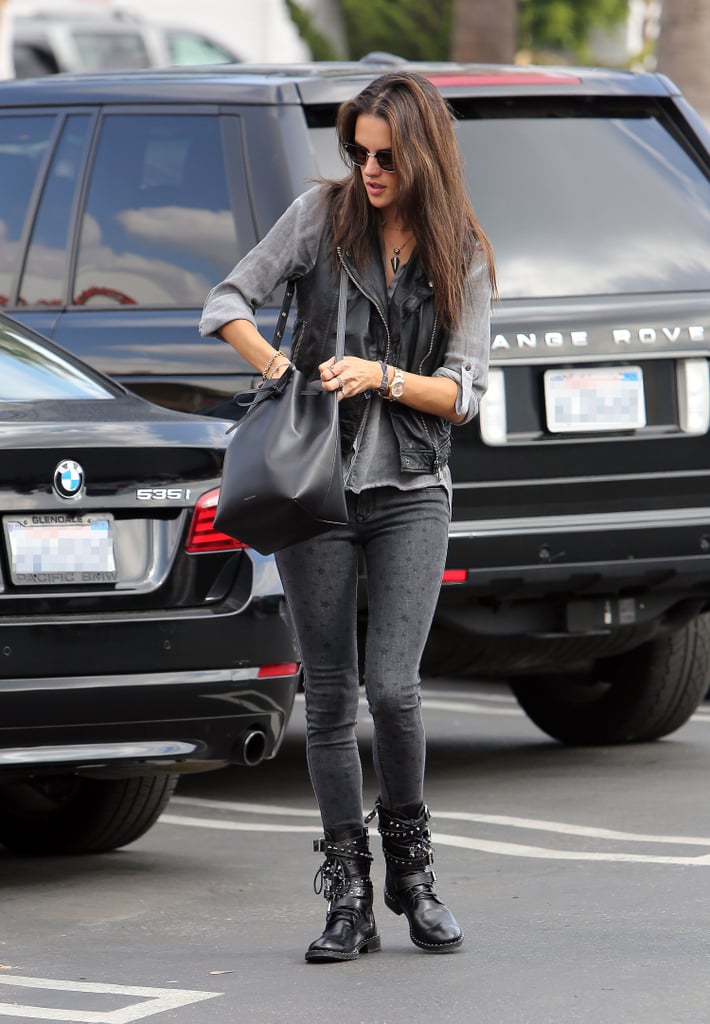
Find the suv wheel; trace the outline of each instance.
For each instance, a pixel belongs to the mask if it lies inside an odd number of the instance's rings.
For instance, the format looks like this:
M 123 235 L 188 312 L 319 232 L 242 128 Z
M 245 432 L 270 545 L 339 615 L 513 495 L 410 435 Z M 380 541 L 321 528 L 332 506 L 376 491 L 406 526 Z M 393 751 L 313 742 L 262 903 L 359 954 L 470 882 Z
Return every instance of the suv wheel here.
M 178 775 L 162 775 L 109 780 L 84 778 L 72 775 L 43 777 L 0 785 L 0 843 L 16 854 L 75 854 L 104 852 L 129 844 L 145 833 L 156 821 L 168 802 L 175 788 Z
M 566 744 L 601 745 L 655 740 L 671 733 L 687 722 L 705 696 L 708 686 L 708 670 L 710 659 L 710 615 L 696 618 L 677 631 L 665 634 L 623 655 L 598 661 L 592 673 L 583 677 L 548 675 L 512 681 L 511 687 L 521 707 L 537 726 L 552 737 Z

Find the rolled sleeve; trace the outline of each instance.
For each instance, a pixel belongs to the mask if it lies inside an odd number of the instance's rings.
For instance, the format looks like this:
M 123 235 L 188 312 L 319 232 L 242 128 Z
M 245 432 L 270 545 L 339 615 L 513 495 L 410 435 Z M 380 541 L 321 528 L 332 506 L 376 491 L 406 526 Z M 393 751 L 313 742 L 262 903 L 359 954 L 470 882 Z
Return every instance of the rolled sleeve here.
M 443 365 L 435 371 L 434 376 L 441 376 L 452 380 L 459 386 L 455 408 L 457 414 L 464 417 L 461 423 L 468 423 L 478 414 L 481 400 L 487 389 L 490 339 L 491 289 L 487 263 L 480 249 L 472 262 L 469 277 L 468 298 L 460 325 L 451 334 Z
M 226 323 L 238 319 L 247 320 L 256 326 L 256 310 L 263 306 L 276 288 L 290 278 L 302 276 L 314 267 L 324 220 L 324 209 L 321 201 L 322 189 L 316 186 L 298 197 L 278 220 L 260 243 L 250 250 L 223 281 L 211 289 L 205 301 L 199 325 L 199 333 L 204 337 L 221 337 L 220 330 Z

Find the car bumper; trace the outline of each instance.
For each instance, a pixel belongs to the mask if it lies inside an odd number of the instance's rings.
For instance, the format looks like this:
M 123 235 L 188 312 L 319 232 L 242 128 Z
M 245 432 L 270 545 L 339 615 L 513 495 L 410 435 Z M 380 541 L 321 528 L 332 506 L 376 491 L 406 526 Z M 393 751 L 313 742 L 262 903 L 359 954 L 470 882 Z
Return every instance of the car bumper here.
M 0 696 L 8 680 L 69 674 L 82 678 L 95 675 L 180 672 L 257 666 L 298 660 L 286 604 L 283 596 L 254 600 L 242 611 L 212 613 L 209 609 L 125 614 L 102 614 L 81 617 L 57 616 L 29 616 L 0 619 Z
M 71 676 L 2 681 L 2 726 L 0 730 L 0 772 L 4 777 L 14 773 L 26 775 L 28 771 L 82 770 L 90 774 L 149 774 L 156 771 L 190 771 L 232 763 L 257 763 L 276 754 L 288 722 L 301 677 L 298 664 L 284 664 L 281 674 L 262 676 L 257 668 L 150 673 L 137 675 Z
M 490 521 L 452 523 L 446 568 L 461 571 L 457 581 L 443 586 L 436 615 L 437 623 L 451 625 L 465 632 L 485 634 L 571 633 L 638 624 L 656 619 L 681 602 L 701 608 L 710 601 L 710 508 L 505 519 Z

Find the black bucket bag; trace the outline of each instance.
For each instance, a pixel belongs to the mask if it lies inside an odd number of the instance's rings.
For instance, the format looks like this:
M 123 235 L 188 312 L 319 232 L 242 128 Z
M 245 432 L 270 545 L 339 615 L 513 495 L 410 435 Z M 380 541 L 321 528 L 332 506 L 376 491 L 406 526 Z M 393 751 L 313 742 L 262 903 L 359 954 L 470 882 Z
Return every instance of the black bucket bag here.
M 220 494 L 214 522 L 215 529 L 244 542 L 262 554 L 270 554 L 348 521 L 343 479 L 337 391 L 324 391 L 320 379 L 311 381 L 292 365 L 279 379 L 266 381 L 253 392 L 248 411 L 229 429 L 235 433 L 225 453 Z M 341 359 L 344 352 L 347 276 L 341 267 L 335 359 Z M 293 281 L 289 283 L 274 337 L 274 348 L 280 346 L 294 288 Z

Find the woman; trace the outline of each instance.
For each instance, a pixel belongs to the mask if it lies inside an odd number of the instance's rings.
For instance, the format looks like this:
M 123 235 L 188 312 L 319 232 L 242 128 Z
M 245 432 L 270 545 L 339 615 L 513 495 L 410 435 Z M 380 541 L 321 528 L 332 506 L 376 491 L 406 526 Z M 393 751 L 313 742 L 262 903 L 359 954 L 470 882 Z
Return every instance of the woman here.
M 423 798 L 425 743 L 420 704 L 419 665 L 436 605 L 447 550 L 451 489 L 448 461 L 451 425 L 468 422 L 476 415 L 487 381 L 490 302 L 496 286 L 492 251 L 467 198 L 450 111 L 438 90 L 421 75 L 399 71 L 381 76 L 338 110 L 337 131 L 341 154 L 353 169 L 343 180 L 325 181 L 298 198 L 264 239 L 208 297 L 200 327 L 202 334 L 222 337 L 268 379 L 280 376 L 290 362 L 258 333 L 253 313 L 282 281 L 297 277 L 298 314 L 291 357 L 299 369 L 321 379 L 323 389 L 338 391 L 349 524 L 282 550 L 276 556 L 302 654 L 306 703 L 308 766 L 325 834 L 313 846 L 326 857 L 316 878 L 328 903 L 325 930 L 305 952 L 308 962 L 351 960 L 381 947 L 374 917 L 367 824 L 377 812 L 386 866 L 384 902 L 395 914 L 407 916 L 412 942 L 428 952 L 454 951 L 463 941 L 462 929 L 435 891 L 428 814 Z M 373 759 L 380 791 L 375 810 L 363 823 L 361 765 L 355 731 L 359 694 L 356 598 L 359 554 L 367 569 L 368 620 L 363 674 L 368 704 L 374 723 Z M 334 361 L 339 273 L 343 267 L 348 276 L 345 356 Z

